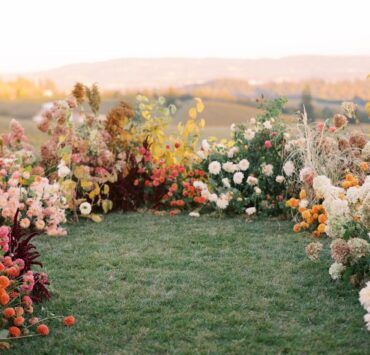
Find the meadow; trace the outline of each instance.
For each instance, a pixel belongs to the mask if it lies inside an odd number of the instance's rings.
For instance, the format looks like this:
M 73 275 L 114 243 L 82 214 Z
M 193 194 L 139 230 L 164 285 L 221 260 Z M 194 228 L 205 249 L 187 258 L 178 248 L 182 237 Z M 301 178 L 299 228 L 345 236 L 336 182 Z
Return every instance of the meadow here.
M 267 353 L 344 354 L 366 354 L 370 346 L 370 340 L 362 320 L 363 313 L 358 304 L 358 291 L 348 285 L 332 282 L 327 271 L 328 263 L 326 259 L 313 263 L 305 257 L 304 247 L 309 238 L 291 232 L 292 222 L 260 220 L 248 222 L 243 218 L 222 218 L 206 216 L 196 219 L 184 215 L 173 218 L 140 213 L 108 215 L 101 225 L 85 221 L 68 227 L 69 235 L 65 238 L 38 237 L 37 245 L 51 280 L 52 300 L 46 304 L 42 314 L 49 310 L 54 314 L 74 314 L 78 322 L 74 328 L 53 327 L 47 338 L 29 338 L 14 342 L 13 354 L 23 354 L 26 346 L 28 354 L 81 354 L 200 353 L 263 354 Z

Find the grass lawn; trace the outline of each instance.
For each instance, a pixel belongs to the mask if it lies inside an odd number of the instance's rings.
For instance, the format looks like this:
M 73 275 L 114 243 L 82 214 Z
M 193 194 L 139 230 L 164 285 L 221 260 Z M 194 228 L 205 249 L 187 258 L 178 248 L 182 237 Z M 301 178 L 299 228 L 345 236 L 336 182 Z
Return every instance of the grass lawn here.
M 287 353 L 311 353 L 364 354 L 370 350 L 370 337 L 364 326 L 363 319 L 364 312 L 358 303 L 358 291 L 341 283 L 330 282 L 326 262 L 311 263 L 306 257 L 303 250 L 308 238 L 291 233 L 291 223 L 264 220 L 247 223 L 242 219 L 221 219 L 203 216 L 195 220 L 187 216 L 170 217 L 157 217 L 147 214 L 110 214 L 101 225 L 86 221 L 71 227 L 69 236 L 64 238 L 39 237 L 38 244 L 45 266 L 52 281 L 53 299 L 45 307 L 56 314 L 74 314 L 78 322 L 74 328 L 65 328 L 58 321 L 50 322 L 51 334 L 45 338 L 38 337 L 14 342 L 13 354 L 48 354 L 201 353 L 236 353 L 240 354 Z

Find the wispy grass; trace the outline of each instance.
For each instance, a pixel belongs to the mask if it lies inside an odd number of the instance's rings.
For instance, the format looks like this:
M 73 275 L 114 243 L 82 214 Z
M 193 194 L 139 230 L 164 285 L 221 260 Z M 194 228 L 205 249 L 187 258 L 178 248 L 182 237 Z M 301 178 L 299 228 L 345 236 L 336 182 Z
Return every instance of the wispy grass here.
M 171 218 L 137 214 L 112 214 L 101 224 L 83 223 L 70 227 L 70 235 L 64 239 L 41 237 L 38 243 L 53 284 L 54 298 L 46 307 L 57 314 L 75 314 L 78 325 L 68 329 L 54 322 L 49 337 L 29 339 L 16 343 L 13 354 L 67 354 L 176 353 L 227 353 L 252 354 L 275 353 L 319 353 L 354 354 L 366 353 L 370 347 L 370 337 L 363 325 L 363 311 L 358 302 L 357 290 L 330 281 L 326 262 L 312 263 L 304 255 L 305 238 L 301 235 L 292 235 L 290 223 L 274 221 L 256 221 L 248 223 L 241 219 L 219 219 L 208 217 L 193 219 L 187 216 Z

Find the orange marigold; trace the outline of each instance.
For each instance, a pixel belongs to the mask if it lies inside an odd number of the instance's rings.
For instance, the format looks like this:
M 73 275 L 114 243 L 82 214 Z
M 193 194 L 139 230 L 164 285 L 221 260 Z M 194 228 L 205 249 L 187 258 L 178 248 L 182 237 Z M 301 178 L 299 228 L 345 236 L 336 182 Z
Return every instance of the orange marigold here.
M 307 220 L 308 219 L 311 217 L 311 213 L 310 210 L 305 210 L 305 211 L 301 213 L 303 214 L 301 214 L 303 218 Z
M 366 162 L 362 162 L 359 164 L 362 171 L 363 170 L 365 172 L 367 172 L 369 169 L 369 164 Z
M 326 226 L 326 225 L 322 223 L 320 224 L 319 224 L 317 228 L 318 232 L 323 233 L 325 232 Z
M 1 293 L 0 296 L 0 302 L 2 306 L 3 304 L 3 306 L 9 303 L 10 298 L 8 294 L 5 291 Z
M 293 231 L 297 233 L 300 232 L 301 229 L 300 224 L 295 224 L 293 228 Z
M 324 214 L 320 214 L 318 217 L 319 224 L 320 223 L 325 223 L 327 220 L 327 216 Z

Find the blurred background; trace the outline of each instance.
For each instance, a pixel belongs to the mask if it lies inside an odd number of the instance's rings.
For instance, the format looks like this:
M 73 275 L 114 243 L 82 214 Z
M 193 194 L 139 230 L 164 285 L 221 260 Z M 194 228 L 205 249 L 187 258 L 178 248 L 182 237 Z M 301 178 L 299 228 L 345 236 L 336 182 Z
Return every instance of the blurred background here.
M 179 108 L 173 124 L 184 119 L 193 97 L 203 97 L 206 108 L 203 115 L 207 124 L 204 135 L 226 136 L 231 123 L 243 122 L 258 113 L 256 99 L 263 95 L 267 97 L 285 96 L 289 99 L 284 118 L 290 122 L 294 122 L 294 113 L 304 105 L 312 121 L 324 120 L 341 111 L 342 101 L 352 101 L 358 105 L 359 126 L 370 133 L 370 123 L 364 106 L 370 99 L 370 30 L 368 18 L 370 2 L 358 0 L 349 1 L 296 1 L 290 0 L 272 1 L 171 1 L 163 0 L 134 2 L 111 0 L 88 2 L 64 0 L 42 1 L 13 1 L 0 3 L 0 36 L 1 40 L 0 63 L 0 131 L 5 132 L 11 118 L 19 119 L 33 143 L 41 144 L 44 135 L 38 133 L 32 119 L 44 104 L 67 95 L 76 81 L 86 84 L 98 83 L 103 97 L 102 114 L 121 100 L 133 103 L 136 94 L 162 95 Z

